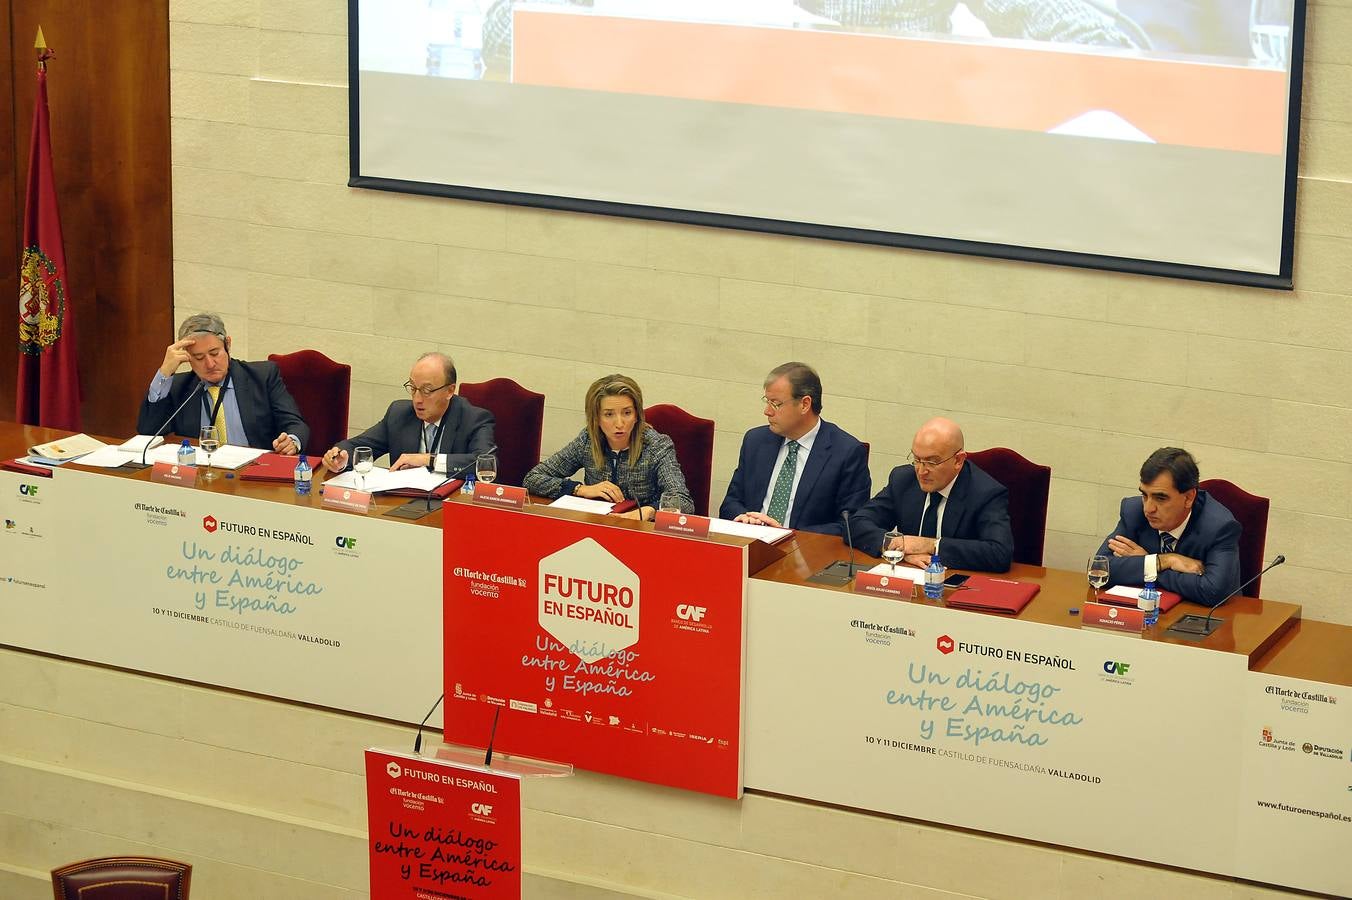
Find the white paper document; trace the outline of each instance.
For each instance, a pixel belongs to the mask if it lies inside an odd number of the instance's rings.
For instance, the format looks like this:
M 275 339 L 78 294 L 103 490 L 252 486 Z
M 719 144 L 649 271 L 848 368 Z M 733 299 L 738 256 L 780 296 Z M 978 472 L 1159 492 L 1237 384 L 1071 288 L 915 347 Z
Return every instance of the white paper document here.
M 1138 600 L 1143 588 L 1139 587 L 1118 585 L 1105 590 L 1101 593 L 1134 601 Z
M 614 504 L 608 501 L 567 495 L 554 500 L 549 506 L 559 508 L 598 514 L 608 514 L 614 509 Z
M 374 467 L 364 477 L 353 470 L 349 470 L 329 479 L 324 484 L 376 493 L 404 489 L 431 491 L 446 482 L 445 473 L 427 471 L 426 467 L 416 467 L 394 471 L 379 467 Z
M 266 451 L 254 448 L 231 445 L 226 445 L 218 448 L 210 457 L 211 466 L 217 469 L 234 470 L 254 461 Z M 163 462 L 176 463 L 180 444 L 165 444 L 150 451 L 147 457 L 148 462 Z M 195 447 L 196 465 L 207 466 L 207 454 Z
M 714 518 L 710 522 L 710 532 L 722 534 L 756 539 L 771 545 L 792 535 L 794 530 Z
M 872 574 L 885 575 L 889 577 L 903 578 L 911 581 L 916 584 L 923 584 L 925 573 L 923 569 L 905 565 L 898 565 L 895 569 L 888 563 L 883 562 L 866 571 Z
M 102 468 L 117 468 L 130 462 L 139 462 L 141 455 L 139 450 L 134 453 L 123 451 L 119 446 L 105 446 L 76 460 L 78 465 Z
M 163 436 L 136 435 L 118 446 L 117 449 L 129 453 L 134 453 L 139 455 L 148 445 L 152 449 L 165 443 Z

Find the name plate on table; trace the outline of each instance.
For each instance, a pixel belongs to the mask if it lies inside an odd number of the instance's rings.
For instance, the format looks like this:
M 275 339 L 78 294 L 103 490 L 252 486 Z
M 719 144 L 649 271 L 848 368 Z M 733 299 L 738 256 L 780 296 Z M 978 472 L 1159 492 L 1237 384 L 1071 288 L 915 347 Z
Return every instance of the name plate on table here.
M 853 591 L 856 593 L 887 597 L 893 599 L 911 599 L 914 594 L 915 581 L 907 577 L 861 571 L 856 573 Z
M 190 485 L 195 484 L 198 469 L 194 466 L 187 466 L 166 462 L 155 462 L 152 468 L 151 481 L 181 485 Z
M 519 487 L 476 482 L 473 494 L 473 501 L 479 504 L 504 508 L 523 509 L 527 501 L 527 493 L 524 487 Z
M 357 490 L 336 485 L 325 484 L 322 491 L 322 504 L 327 507 L 342 509 L 364 513 L 369 511 L 373 495 L 369 492 Z
M 1083 605 L 1081 612 L 1081 624 L 1127 634 L 1140 635 L 1144 630 L 1145 611 L 1138 609 L 1094 602 L 1088 602 Z
M 667 511 L 657 511 L 654 520 L 654 531 L 689 537 L 707 537 L 710 530 L 710 517 Z

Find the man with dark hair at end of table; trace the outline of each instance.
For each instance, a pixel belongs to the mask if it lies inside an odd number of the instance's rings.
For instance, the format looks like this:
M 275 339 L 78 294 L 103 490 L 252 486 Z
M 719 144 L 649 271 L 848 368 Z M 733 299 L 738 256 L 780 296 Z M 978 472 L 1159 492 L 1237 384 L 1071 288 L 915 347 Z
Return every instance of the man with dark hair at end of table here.
M 475 406 L 457 393 L 457 370 L 451 357 L 441 352 L 427 352 L 417 358 L 403 387 L 411 399 L 393 401 L 381 420 L 356 437 L 340 442 L 324 454 L 323 463 L 330 471 L 341 472 L 346 468 L 352 448 L 363 446 L 371 448 L 374 460 L 388 453 L 391 470 L 429 466 L 436 472 L 452 472 L 473 462 L 476 456 L 489 452 L 494 445 L 495 418 L 489 411 Z
M 162 365 L 153 377 L 138 415 L 137 429 L 140 434 L 154 434 L 163 427 L 169 414 L 175 413 L 168 430 L 182 436 L 196 438 L 204 427 L 214 424 L 219 442 L 273 451 L 285 455 L 296 455 L 309 438 L 309 430 L 273 361 L 243 362 L 230 357 L 231 340 L 220 316 L 206 312 L 186 318 L 178 329 L 178 339 L 167 347 Z M 200 402 L 186 402 L 200 380 L 204 387 L 200 394 Z M 192 371 L 174 374 L 186 362 Z
M 1175 592 L 1187 600 L 1207 606 L 1215 606 L 1240 587 L 1239 540 L 1242 528 L 1229 511 L 1206 492 L 1198 489 L 1199 469 L 1190 452 L 1169 446 L 1153 452 L 1141 467 L 1139 495 L 1122 499 L 1119 522 L 1097 552 L 1109 557 L 1109 585 L 1140 586 L 1153 579 L 1160 589 Z
M 895 529 L 903 535 L 890 541 L 903 549 L 908 565 L 926 567 L 936 551 L 944 565 L 955 568 L 1005 573 L 1012 565 L 1013 543 L 1006 488 L 966 458 L 964 435 L 956 423 L 946 418 L 933 418 L 923 424 L 914 437 L 907 463 L 892 470 L 887 486 L 850 518 L 856 546 L 872 555 L 881 555 L 886 531 Z
M 822 419 L 822 383 L 816 371 L 802 362 L 790 362 L 772 369 L 763 383 L 766 425 L 751 429 L 744 435 L 738 462 L 719 512 L 720 518 L 765 525 L 834 534 L 842 534 L 841 512 L 855 510 L 867 501 L 871 485 L 865 446 L 855 438 L 833 424 Z

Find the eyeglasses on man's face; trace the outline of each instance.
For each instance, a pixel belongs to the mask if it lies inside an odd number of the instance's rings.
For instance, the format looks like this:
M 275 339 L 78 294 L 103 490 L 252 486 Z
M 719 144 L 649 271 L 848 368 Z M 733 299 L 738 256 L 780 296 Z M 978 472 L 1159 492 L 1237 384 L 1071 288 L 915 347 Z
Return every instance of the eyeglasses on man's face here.
M 960 449 L 952 455 L 946 458 L 917 458 L 913 452 L 907 454 L 907 463 L 917 469 L 921 469 L 932 470 L 954 459 L 964 451 Z
M 454 385 L 454 382 L 449 382 L 438 387 L 422 386 L 423 387 L 416 386 L 410 381 L 406 381 L 403 385 L 405 391 L 412 395 L 420 395 L 425 398 L 430 397 L 438 392 Z

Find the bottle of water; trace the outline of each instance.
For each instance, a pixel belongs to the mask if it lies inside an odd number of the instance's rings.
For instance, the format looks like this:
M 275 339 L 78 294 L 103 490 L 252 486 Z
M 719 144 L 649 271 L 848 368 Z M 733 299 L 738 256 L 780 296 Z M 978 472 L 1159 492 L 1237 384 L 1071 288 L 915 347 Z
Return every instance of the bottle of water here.
M 1160 593 L 1157 589 L 1154 581 L 1147 581 L 1139 596 L 1138 603 L 1138 608 L 1145 612 L 1144 623 L 1146 627 L 1152 627 L 1157 623 L 1159 615 Z
M 940 560 L 939 555 L 936 551 L 932 556 L 931 560 L 924 573 L 924 592 L 927 599 L 934 600 L 942 599 L 943 593 L 943 585 L 946 571 Z
M 311 489 L 312 470 L 305 455 L 301 454 L 294 470 L 294 483 L 296 495 L 310 495 Z
M 471 470 L 466 473 L 463 477 L 463 482 L 460 493 L 467 495 L 473 495 L 476 478 L 475 472 Z
M 196 452 L 187 439 L 184 439 L 177 451 L 177 462 L 180 467 L 185 466 L 196 466 Z

